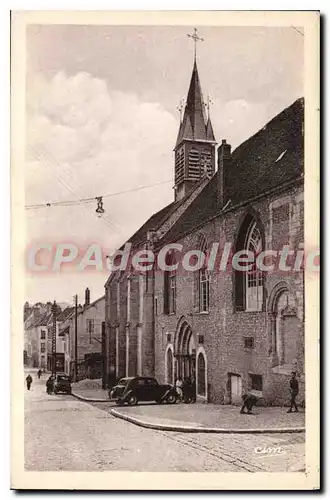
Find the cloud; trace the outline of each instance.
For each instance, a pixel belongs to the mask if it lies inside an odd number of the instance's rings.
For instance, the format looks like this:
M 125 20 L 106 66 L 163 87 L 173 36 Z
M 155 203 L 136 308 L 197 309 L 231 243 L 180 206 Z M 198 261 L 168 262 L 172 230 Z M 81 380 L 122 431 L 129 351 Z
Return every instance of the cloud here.
M 173 162 L 172 151 L 177 131 L 177 120 L 157 102 L 143 102 L 137 95 L 112 89 L 102 80 L 83 72 L 70 77 L 60 71 L 51 79 L 47 80 L 41 74 L 29 79 L 27 89 L 27 148 L 25 176 L 26 205 L 99 196 L 172 179 L 173 175 Z M 29 241 L 57 242 L 70 241 L 82 245 L 96 242 L 107 248 L 114 248 L 123 243 L 153 213 L 172 201 L 173 195 L 172 184 L 168 183 L 153 188 L 104 199 L 105 216 L 99 220 L 95 213 L 96 203 L 71 207 L 45 208 L 27 211 L 27 228 Z M 62 290 L 58 288 L 61 279 L 53 279 L 48 282 L 65 294 L 65 284 L 62 280 Z M 92 280 L 102 289 L 105 276 L 92 276 Z M 34 289 L 37 281 L 29 278 L 30 286 Z
M 225 139 L 235 148 L 250 137 L 264 126 L 273 116 L 272 103 L 268 102 L 250 102 L 245 99 L 241 98 L 224 102 L 220 100 L 216 100 L 212 110 L 212 119 L 217 140 L 221 143 L 221 139 Z
M 40 75 L 35 77 L 28 87 L 27 100 L 27 134 L 26 199 L 27 204 L 97 196 L 171 179 L 173 175 L 172 149 L 177 129 L 176 119 L 158 103 L 142 102 L 136 95 L 113 90 L 107 86 L 106 82 L 87 73 L 80 73 L 70 77 L 61 72 L 48 81 Z M 172 193 L 170 184 L 156 190 L 157 196 L 147 191 L 104 200 L 113 220 L 112 229 L 121 227 L 118 234 L 122 239 L 139 226 L 148 216 L 171 200 Z M 95 228 L 95 218 L 93 210 L 82 225 L 77 209 L 69 208 L 70 216 L 63 222 L 63 208 L 53 208 L 52 225 L 44 223 L 38 215 L 41 211 L 34 213 L 28 229 L 33 237 L 51 235 L 55 237 L 69 235 L 74 225 L 76 235 L 80 226 L 81 236 L 92 235 Z M 140 209 L 134 212 L 132 206 Z

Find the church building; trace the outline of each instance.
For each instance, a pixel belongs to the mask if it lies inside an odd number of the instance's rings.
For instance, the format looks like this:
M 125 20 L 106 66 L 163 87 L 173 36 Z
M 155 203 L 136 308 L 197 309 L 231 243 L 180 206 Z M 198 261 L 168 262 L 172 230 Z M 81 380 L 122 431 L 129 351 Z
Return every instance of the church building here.
M 304 376 L 304 273 L 302 266 L 280 269 L 276 266 L 256 266 L 257 256 L 266 251 L 294 255 L 304 243 L 304 139 L 303 135 L 304 101 L 299 99 L 276 116 L 259 131 L 233 151 L 225 139 L 217 146 L 208 109 L 203 98 L 197 64 L 195 59 L 185 107 L 174 149 L 174 201 L 155 214 L 129 239 L 132 256 L 140 251 L 151 251 L 155 257 L 165 256 L 166 270 L 155 264 L 145 271 L 139 272 L 131 266 L 111 273 L 105 285 L 106 315 L 106 379 L 109 384 L 120 377 L 140 375 L 153 376 L 160 382 L 174 383 L 177 377 L 189 377 L 196 385 L 197 401 L 239 405 L 243 391 L 251 388 L 262 390 L 267 405 L 282 404 L 288 401 L 288 381 L 292 371 L 297 371 L 303 398 Z M 256 258 L 247 269 L 234 265 L 234 256 L 249 251 Z M 203 263 L 198 262 L 200 254 L 206 256 Z M 222 265 L 227 258 L 229 265 Z

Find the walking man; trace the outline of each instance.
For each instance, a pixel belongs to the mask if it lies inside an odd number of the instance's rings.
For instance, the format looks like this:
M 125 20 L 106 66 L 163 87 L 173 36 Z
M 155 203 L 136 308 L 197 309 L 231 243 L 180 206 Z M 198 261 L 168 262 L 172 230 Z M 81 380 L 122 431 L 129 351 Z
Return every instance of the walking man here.
M 290 407 L 287 413 L 291 413 L 293 407 L 295 408 L 295 412 L 298 412 L 298 408 L 296 402 L 296 398 L 299 392 L 299 386 L 298 381 L 296 377 L 296 372 L 292 372 L 292 375 L 290 381 L 290 395 L 291 393 Z
M 26 378 L 27 388 L 29 391 L 33 380 L 30 374 L 28 374 L 28 375 Z
M 40 379 L 42 372 L 40 368 L 37 373 L 38 379 Z

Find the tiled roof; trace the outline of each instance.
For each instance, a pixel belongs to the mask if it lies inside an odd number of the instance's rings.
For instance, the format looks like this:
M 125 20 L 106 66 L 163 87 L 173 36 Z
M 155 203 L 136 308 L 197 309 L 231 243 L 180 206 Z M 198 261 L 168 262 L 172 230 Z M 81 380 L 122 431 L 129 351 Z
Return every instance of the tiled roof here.
M 127 241 L 135 245 L 141 242 L 146 239 L 147 233 L 148 231 L 157 229 L 162 221 L 171 211 L 176 204 L 173 202 L 162 209 L 151 216 Z M 124 244 L 123 246 L 120 248 L 124 248 Z
M 105 300 L 105 295 L 103 295 L 88 305 L 78 309 L 78 315 L 81 314 L 83 314 L 86 310 L 87 309 L 91 307 L 95 306 L 95 304 L 102 300 Z
M 192 196 L 193 196 L 195 191 L 199 186 L 205 182 L 205 178 L 204 177 L 195 183 L 194 187 L 181 199 L 171 203 L 159 211 L 154 214 L 134 233 L 132 237 L 126 241 L 132 243 L 132 247 L 137 246 L 146 240 L 148 231 L 157 230 L 169 217 L 173 213 Z M 121 249 L 125 248 L 123 244 L 120 248 Z
M 203 221 L 208 219 L 217 209 L 217 186 L 215 180 L 217 173 L 212 178 L 204 188 L 197 198 L 193 202 L 176 223 L 169 231 L 166 235 L 164 239 L 160 241 L 161 245 L 172 242 L 181 235 L 193 229 Z
M 46 326 L 48 322 L 49 318 L 49 315 L 50 317 L 51 313 L 45 313 L 43 314 L 38 315 L 40 316 L 35 316 L 35 317 L 29 326 L 29 329 L 32 328 L 40 326 Z
M 63 322 L 74 312 L 75 308 L 73 307 L 68 307 L 62 311 L 60 315 L 58 316 L 57 321 L 62 322 Z
M 303 172 L 304 150 L 303 130 L 304 112 L 304 100 L 301 98 L 294 102 L 290 107 L 286 108 L 257 133 L 246 141 L 233 151 L 230 168 L 226 169 L 225 186 L 224 190 L 226 198 L 225 202 L 231 199 L 232 203 L 240 202 L 251 198 L 300 176 Z
M 304 115 L 304 101 L 301 97 L 289 107 L 285 109 L 258 132 L 233 151 L 232 158 L 225 168 L 224 190 L 225 204 L 231 200 L 230 207 L 245 202 L 272 189 L 279 187 L 295 179 L 299 179 L 303 173 L 304 151 L 303 129 Z M 169 232 L 161 244 L 173 241 L 183 234 L 192 230 L 220 212 L 221 208 L 217 202 L 217 185 L 218 175 L 216 172 L 209 182 L 187 210 Z

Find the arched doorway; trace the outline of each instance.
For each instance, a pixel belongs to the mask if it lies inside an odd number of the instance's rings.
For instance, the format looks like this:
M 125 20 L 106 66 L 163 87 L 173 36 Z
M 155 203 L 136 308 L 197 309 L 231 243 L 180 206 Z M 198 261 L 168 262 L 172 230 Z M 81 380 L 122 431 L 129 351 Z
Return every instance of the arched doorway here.
M 272 364 L 274 366 L 290 365 L 293 369 L 297 362 L 298 350 L 300 333 L 299 322 L 297 315 L 294 298 L 288 287 L 281 283 L 274 291 L 271 303 L 271 342 Z
M 175 360 L 175 378 L 179 377 L 182 379 L 189 378 L 192 380 L 196 380 L 196 350 L 194 338 L 190 325 L 188 324 L 186 320 L 180 320 L 175 337 L 175 350 L 174 354 Z

